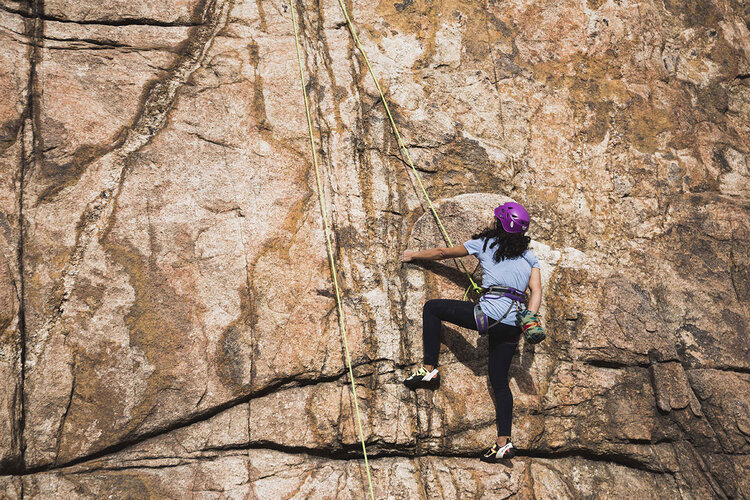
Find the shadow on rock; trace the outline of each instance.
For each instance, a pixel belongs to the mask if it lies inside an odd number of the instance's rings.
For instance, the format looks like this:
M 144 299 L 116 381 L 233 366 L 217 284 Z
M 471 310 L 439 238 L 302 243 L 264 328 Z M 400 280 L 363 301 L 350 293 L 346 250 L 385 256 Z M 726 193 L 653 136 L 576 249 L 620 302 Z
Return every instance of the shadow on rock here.
M 459 362 L 471 370 L 474 375 L 481 376 L 488 374 L 488 350 L 489 336 L 480 336 L 475 347 L 463 334 L 456 329 L 448 326 L 443 323 L 441 343 L 447 347 Z M 509 379 L 515 379 L 520 390 L 525 394 L 534 394 L 536 390 L 530 371 L 534 361 L 535 351 L 534 346 L 520 341 L 517 350 L 513 357 L 509 371 Z
M 442 330 L 442 343 L 451 351 L 458 361 L 470 369 L 475 376 L 487 375 L 487 366 L 488 336 L 483 336 L 479 337 L 476 348 L 471 342 L 470 343 L 462 333 L 455 329 L 447 326 L 444 322 Z M 477 335 L 477 332 L 471 332 Z
M 469 284 L 465 273 L 455 265 L 453 266 L 434 261 L 415 261 L 408 264 L 416 266 L 429 271 L 449 281 L 455 285 L 464 289 L 469 286 Z
M 488 393 L 495 405 L 494 393 L 488 376 L 488 350 L 489 336 L 479 336 L 476 347 L 458 330 L 443 323 L 441 343 L 445 345 L 456 358 L 456 360 L 471 370 L 475 376 L 487 376 L 486 381 Z M 524 394 L 535 394 L 536 390 L 534 382 L 530 372 L 534 360 L 535 352 L 534 346 L 520 342 L 509 369 L 509 379 L 515 379 L 519 390 Z
M 530 372 L 535 356 L 535 350 L 534 346 L 523 341 L 519 343 L 519 348 L 511 361 L 511 365 L 509 371 L 509 379 L 515 379 L 519 389 L 525 394 L 535 394 L 536 390 L 534 382 Z

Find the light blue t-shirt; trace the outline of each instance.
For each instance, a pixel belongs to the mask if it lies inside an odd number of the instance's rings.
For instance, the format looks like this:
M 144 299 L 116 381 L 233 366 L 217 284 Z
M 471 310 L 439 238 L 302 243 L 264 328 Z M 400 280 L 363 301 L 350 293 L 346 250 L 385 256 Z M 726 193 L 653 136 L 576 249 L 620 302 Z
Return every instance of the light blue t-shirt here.
M 522 256 L 495 262 L 493 257 L 497 247 L 491 247 L 492 241 L 488 242 L 486 250 L 484 250 L 484 239 L 472 239 L 463 244 L 469 254 L 478 258 L 482 269 L 482 287 L 487 288 L 494 285 L 501 285 L 525 291 L 528 286 L 532 267 L 540 268 L 537 257 L 530 250 L 526 250 Z M 512 304 L 513 306 L 508 315 L 501 322 L 508 325 L 517 325 L 516 312 L 516 306 L 511 299 L 505 297 L 483 296 L 479 303 L 483 312 L 495 321 L 503 316 Z

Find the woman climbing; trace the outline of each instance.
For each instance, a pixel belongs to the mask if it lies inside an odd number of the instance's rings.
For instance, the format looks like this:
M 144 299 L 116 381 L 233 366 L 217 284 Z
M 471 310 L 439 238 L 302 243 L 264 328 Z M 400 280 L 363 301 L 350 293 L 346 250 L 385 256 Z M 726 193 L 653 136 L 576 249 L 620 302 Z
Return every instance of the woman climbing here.
M 489 377 L 494 392 L 498 435 L 497 441 L 480 456 L 481 460 L 492 463 L 515 456 L 515 450 L 510 440 L 513 402 L 508 379 L 508 370 L 521 334 L 516 315 L 527 288 L 531 291 L 527 309 L 533 313 L 537 313 L 542 297 L 541 278 L 537 257 L 527 248 L 531 238 L 525 235 L 530 223 L 530 216 L 522 205 L 510 201 L 494 209 L 495 219 L 490 227 L 475 235 L 461 246 L 404 252 L 402 262 L 417 260 L 439 260 L 470 255 L 477 257 L 482 268 L 482 288 L 488 291 L 481 298 L 477 307 L 469 301 L 441 299 L 429 300 L 423 307 L 423 342 L 424 366 L 403 381 L 411 390 L 419 387 L 438 388 L 441 378 L 437 369 L 441 320 L 466 328 L 489 334 Z

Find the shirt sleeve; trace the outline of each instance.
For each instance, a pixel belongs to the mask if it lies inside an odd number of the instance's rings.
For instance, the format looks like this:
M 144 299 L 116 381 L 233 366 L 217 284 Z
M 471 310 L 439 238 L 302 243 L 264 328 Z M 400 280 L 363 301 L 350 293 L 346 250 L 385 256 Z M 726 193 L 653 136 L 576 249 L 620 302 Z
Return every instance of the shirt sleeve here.
M 527 250 L 524 255 L 526 259 L 532 267 L 533 268 L 540 268 L 540 265 L 538 260 L 536 256 L 532 251 L 528 250 Z
M 469 254 L 475 256 L 482 252 L 483 248 L 483 240 L 479 239 L 474 239 L 467 241 L 463 244 Z

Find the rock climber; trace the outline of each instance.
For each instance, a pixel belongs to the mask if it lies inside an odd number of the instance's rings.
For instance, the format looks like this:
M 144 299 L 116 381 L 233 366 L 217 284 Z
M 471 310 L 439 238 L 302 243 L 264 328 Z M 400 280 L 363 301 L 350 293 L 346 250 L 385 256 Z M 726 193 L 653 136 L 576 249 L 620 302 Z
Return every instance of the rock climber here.
M 482 269 L 482 288 L 488 291 L 480 299 L 477 309 L 471 301 L 440 299 L 428 300 L 423 307 L 423 366 L 405 380 L 404 384 L 412 390 L 421 387 L 436 389 L 440 384 L 440 375 L 437 368 L 440 343 L 441 320 L 466 328 L 489 334 L 489 355 L 488 364 L 490 381 L 494 392 L 498 435 L 497 441 L 480 455 L 482 461 L 493 463 L 512 457 L 516 454 L 510 439 L 513 401 L 508 378 L 509 367 L 522 331 L 515 313 L 523 307 L 526 289 L 530 290 L 527 309 L 536 315 L 542 299 L 541 275 L 537 258 L 528 247 L 531 238 L 525 235 L 530 223 L 530 216 L 523 206 L 513 201 L 496 207 L 492 224 L 462 245 L 449 248 L 435 248 L 419 251 L 404 251 L 401 261 L 427 260 L 432 261 L 473 255 L 478 259 Z

